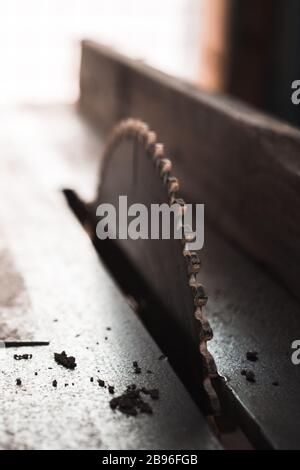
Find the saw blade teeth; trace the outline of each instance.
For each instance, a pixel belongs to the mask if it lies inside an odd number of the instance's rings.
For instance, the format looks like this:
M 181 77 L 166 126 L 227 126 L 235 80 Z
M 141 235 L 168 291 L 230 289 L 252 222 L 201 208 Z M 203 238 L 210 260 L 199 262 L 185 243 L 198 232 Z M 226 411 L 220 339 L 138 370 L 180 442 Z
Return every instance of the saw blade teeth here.
M 188 248 L 188 244 L 194 242 L 196 238 L 196 235 L 195 231 L 193 231 L 191 226 L 187 224 L 183 224 L 184 236 L 184 241 L 187 245 L 187 250 L 189 250 Z
M 189 276 L 191 274 L 197 274 L 200 270 L 200 264 L 196 265 L 190 264 L 188 262 L 188 272 Z
M 195 318 L 201 322 L 202 330 L 201 335 L 205 341 L 200 344 L 200 350 L 206 357 L 209 362 L 207 364 L 211 373 L 215 374 L 217 373 L 217 369 L 214 361 L 207 349 L 206 342 L 212 340 L 213 336 L 213 331 L 209 322 L 204 316 L 203 318 L 202 309 L 197 307 L 195 314 Z M 214 410 L 220 410 L 220 405 L 217 396 L 215 396 L 216 400 L 214 400 Z M 205 378 L 206 386 L 212 386 L 208 378 Z
M 179 230 L 182 230 L 182 239 L 178 240 L 182 247 L 182 253 L 185 257 L 186 265 L 187 282 L 191 290 L 191 294 L 195 307 L 194 316 L 200 321 L 202 330 L 199 336 L 199 349 L 207 369 L 207 375 L 205 380 L 210 381 L 211 375 L 212 365 L 208 363 L 208 354 L 206 342 L 212 338 L 212 332 L 209 324 L 203 315 L 202 309 L 206 304 L 208 299 L 203 286 L 198 280 L 198 274 L 201 268 L 201 262 L 197 253 L 192 250 L 191 244 L 195 239 L 196 235 L 192 228 L 183 223 L 183 216 L 188 208 L 183 199 L 178 198 L 179 186 L 179 180 L 171 175 L 172 167 L 171 161 L 165 157 L 164 147 L 162 143 L 157 143 L 157 135 L 154 131 L 150 130 L 147 124 L 138 119 L 128 118 L 122 121 L 115 127 L 113 132 L 104 151 L 104 159 L 109 153 L 122 139 L 131 138 L 136 143 L 143 146 L 146 154 L 152 161 L 156 170 L 160 177 L 167 192 L 169 205 L 178 204 L 180 207 L 179 211 L 180 215 L 178 223 Z
M 151 131 L 149 131 L 147 135 L 147 139 L 145 145 L 147 152 L 154 154 L 155 146 L 157 138 L 157 136 L 155 132 Z
M 193 274 L 197 274 L 200 271 L 201 263 L 200 259 L 197 253 L 196 252 L 192 252 L 189 251 L 185 252 L 185 255 L 187 263 L 188 273 L 189 275 Z
M 129 137 L 136 137 L 138 134 L 138 130 L 135 124 L 135 121 L 133 120 L 129 121 L 131 122 L 126 121 L 128 122 L 128 126 L 126 134 Z
M 177 195 L 172 193 L 172 194 L 169 195 L 169 204 L 172 205 L 175 203 L 176 203 L 177 199 Z M 166 185 L 166 182 L 165 183 Z
M 173 203 L 175 204 L 175 203 L 183 207 L 185 207 L 185 203 L 183 199 L 181 198 L 175 198 Z
M 190 250 L 185 246 L 184 246 L 183 251 L 183 255 L 186 259 L 187 255 L 188 257 L 190 253 Z
M 197 289 L 197 287 L 199 284 L 199 282 L 198 282 L 195 274 L 191 274 L 189 277 L 189 285 L 191 288 L 193 293 L 195 294 Z
M 172 164 L 170 160 L 168 159 L 163 158 L 163 159 L 158 160 L 158 164 L 157 165 L 160 173 L 160 177 L 164 180 L 163 181 L 165 185 L 167 179 L 170 175 L 170 173 L 172 169 Z
M 138 140 L 141 144 L 145 145 L 147 143 L 147 139 L 149 131 L 149 128 L 147 124 L 143 122 L 141 122 L 138 126 Z
M 182 198 L 176 198 L 176 197 L 172 200 L 172 204 L 171 205 L 175 204 L 179 206 L 180 206 L 180 215 L 182 216 L 186 213 L 187 209 L 187 207 L 185 203 Z
M 208 298 L 204 289 L 203 285 L 199 284 L 197 287 L 194 299 L 195 306 L 200 307 L 200 308 L 206 305 L 207 303 Z
M 125 127 L 129 130 L 135 126 L 136 120 L 132 118 L 129 118 L 122 121 L 123 128 L 124 127 Z
M 156 143 L 154 149 L 153 160 L 155 164 L 159 158 L 160 159 L 164 157 L 164 148 L 163 144 L 159 143 Z
M 168 176 L 170 177 L 167 178 L 168 191 L 169 197 L 171 194 L 175 194 L 178 192 L 179 188 L 179 182 L 177 178 Z

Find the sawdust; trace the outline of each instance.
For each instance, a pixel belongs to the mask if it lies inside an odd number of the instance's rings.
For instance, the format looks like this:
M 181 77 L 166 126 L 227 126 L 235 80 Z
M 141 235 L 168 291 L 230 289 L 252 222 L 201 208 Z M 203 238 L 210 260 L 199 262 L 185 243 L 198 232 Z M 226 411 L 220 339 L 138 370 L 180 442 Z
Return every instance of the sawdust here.
M 159 390 L 157 389 L 138 388 L 135 384 L 131 384 L 133 385 L 128 386 L 123 394 L 110 400 L 110 406 L 113 410 L 117 410 L 126 415 L 131 416 L 136 416 L 141 413 L 148 414 L 153 414 L 153 410 L 149 403 L 148 403 L 143 399 L 142 394 L 150 396 L 152 400 L 159 400 Z
M 62 351 L 62 353 L 54 353 L 54 358 L 57 363 L 69 369 L 74 369 L 76 366 L 75 357 L 71 356 L 67 356 L 67 355 L 65 351 Z
M 122 413 L 128 416 L 136 416 L 140 413 L 152 414 L 153 412 L 151 407 L 148 403 L 144 401 L 141 395 L 141 390 L 137 388 L 135 384 L 128 386 L 125 392 L 119 396 L 114 398 L 110 400 L 110 405 L 111 409 L 120 411 Z
M 241 375 L 245 376 L 246 380 L 253 383 L 256 382 L 255 375 L 255 374 L 252 370 L 246 369 L 242 369 L 241 371 Z
M 13 356 L 15 360 L 28 360 L 32 358 L 32 354 L 26 354 L 18 355 L 16 354 Z
M 258 361 L 258 353 L 255 351 L 248 351 L 246 354 L 247 361 L 248 360 L 254 362 Z

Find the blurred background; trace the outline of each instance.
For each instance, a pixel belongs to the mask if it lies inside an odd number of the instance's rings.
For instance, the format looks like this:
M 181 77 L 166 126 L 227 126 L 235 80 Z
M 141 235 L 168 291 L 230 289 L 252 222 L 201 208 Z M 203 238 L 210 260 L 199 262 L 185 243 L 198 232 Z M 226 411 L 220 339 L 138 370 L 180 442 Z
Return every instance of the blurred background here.
M 0 0 L 0 48 L 1 64 L 0 87 L 0 104 L 75 102 L 78 96 L 78 79 L 80 56 L 80 39 L 92 38 L 145 62 L 163 71 L 189 81 L 206 90 L 231 95 L 299 126 L 300 122 L 299 108 L 291 103 L 291 82 L 300 78 L 300 0 L 85 0 Z

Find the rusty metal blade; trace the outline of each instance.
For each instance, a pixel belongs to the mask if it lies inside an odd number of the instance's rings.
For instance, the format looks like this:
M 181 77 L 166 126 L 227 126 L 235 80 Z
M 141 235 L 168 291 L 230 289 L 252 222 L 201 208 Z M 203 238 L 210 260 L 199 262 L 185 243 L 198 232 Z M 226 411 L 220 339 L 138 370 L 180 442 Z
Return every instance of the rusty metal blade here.
M 203 401 L 203 390 L 205 396 L 209 395 L 209 406 L 218 407 L 218 401 L 211 386 L 210 379 L 216 373 L 213 359 L 207 350 L 206 343 L 212 336 L 212 331 L 202 311 L 207 299 L 202 285 L 199 279 L 200 261 L 197 253 L 190 250 L 186 239 L 178 240 L 171 239 L 165 240 L 141 239 L 133 240 L 129 239 L 114 239 L 112 253 L 118 251 L 117 262 L 121 268 L 125 260 L 131 265 L 132 271 L 131 285 L 140 305 L 145 303 L 147 307 L 140 309 L 144 321 L 160 345 L 167 354 L 173 365 L 197 401 Z M 128 119 L 116 126 L 110 137 L 104 154 L 101 178 L 97 197 L 93 204 L 92 215 L 95 221 L 96 208 L 101 203 L 110 203 L 117 207 L 120 195 L 126 195 L 128 199 L 128 206 L 134 203 L 143 203 L 148 209 L 152 203 L 160 204 L 165 203 L 170 205 L 179 201 L 184 211 L 185 202 L 180 198 L 179 181 L 171 174 L 172 162 L 165 158 L 163 145 L 158 143 L 154 132 L 150 131 L 146 124 L 138 120 Z M 109 247 L 109 243 L 95 239 L 95 244 L 104 257 Z

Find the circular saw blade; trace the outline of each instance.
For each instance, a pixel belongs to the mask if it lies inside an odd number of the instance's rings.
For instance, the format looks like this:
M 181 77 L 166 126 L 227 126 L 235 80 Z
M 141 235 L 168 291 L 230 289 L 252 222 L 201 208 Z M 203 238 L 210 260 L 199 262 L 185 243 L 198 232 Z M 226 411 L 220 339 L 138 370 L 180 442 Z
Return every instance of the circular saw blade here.
M 187 239 L 132 239 L 128 237 L 123 239 L 118 238 L 112 241 L 115 248 L 129 264 L 136 274 L 136 279 L 142 280 L 138 287 L 138 302 L 145 301 L 147 308 L 142 310 L 142 319 L 169 358 L 174 367 L 197 400 L 204 383 L 209 395 L 214 396 L 210 386 L 210 377 L 215 374 L 214 362 L 207 349 L 206 344 L 212 337 L 212 331 L 202 312 L 207 299 L 202 285 L 199 281 L 200 260 L 197 252 L 190 252 Z M 139 120 L 127 119 L 116 126 L 111 134 L 105 149 L 97 198 L 93 205 L 94 215 L 99 204 L 108 203 L 119 209 L 120 196 L 126 196 L 128 206 L 138 203 L 147 207 L 150 213 L 152 204 L 172 204 L 177 201 L 184 211 L 185 202 L 179 197 L 179 182 L 172 174 L 172 162 L 165 158 L 163 145 L 157 142 L 155 133 L 149 130 L 148 126 Z M 96 245 L 102 244 L 102 253 L 105 241 L 96 239 Z

